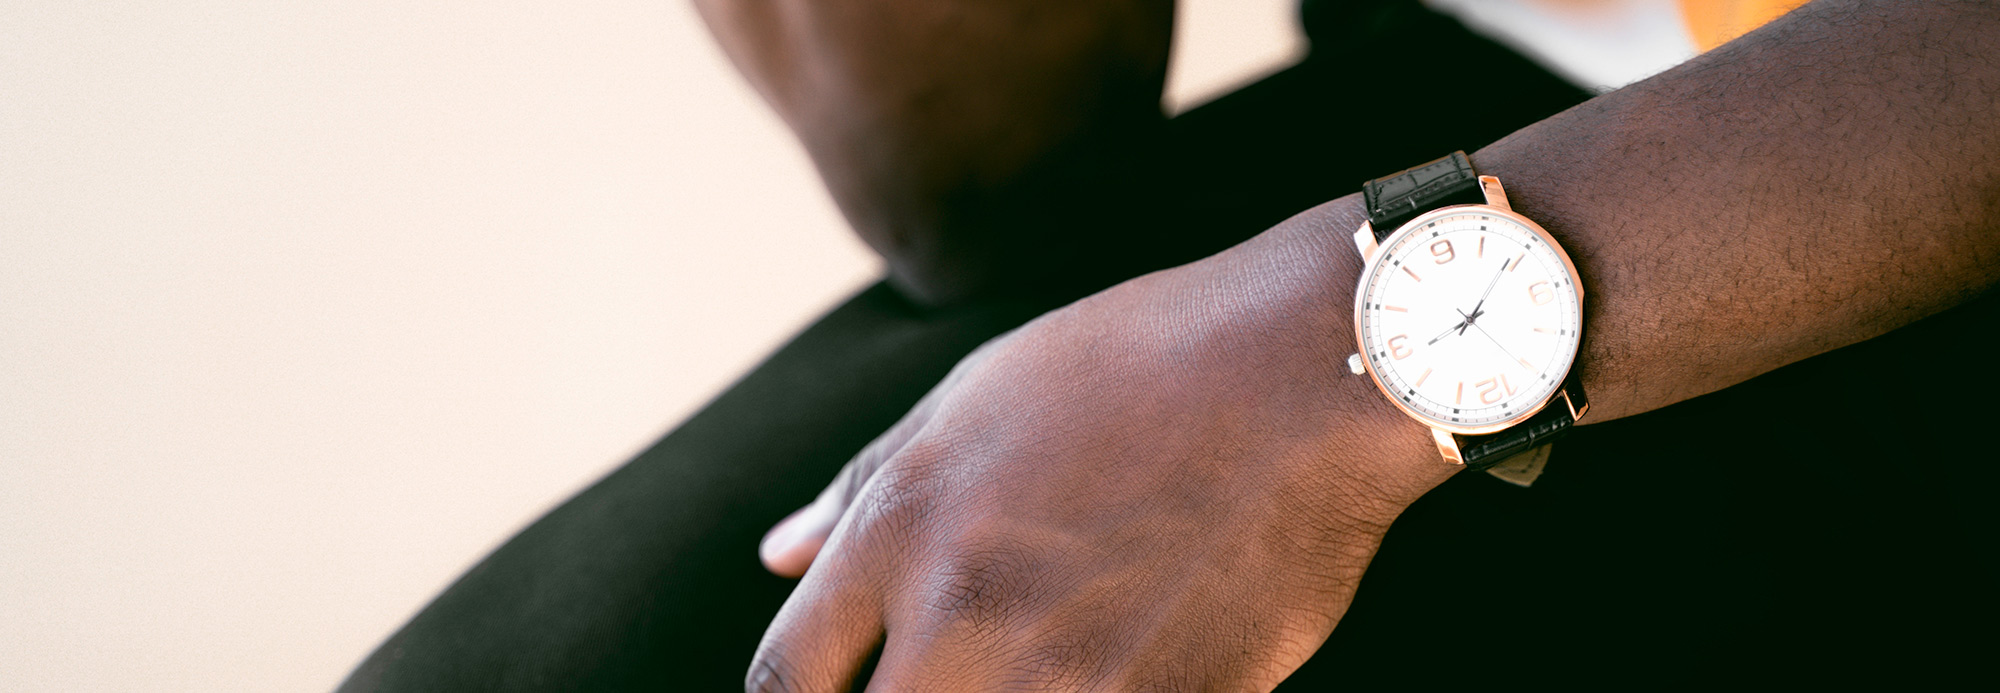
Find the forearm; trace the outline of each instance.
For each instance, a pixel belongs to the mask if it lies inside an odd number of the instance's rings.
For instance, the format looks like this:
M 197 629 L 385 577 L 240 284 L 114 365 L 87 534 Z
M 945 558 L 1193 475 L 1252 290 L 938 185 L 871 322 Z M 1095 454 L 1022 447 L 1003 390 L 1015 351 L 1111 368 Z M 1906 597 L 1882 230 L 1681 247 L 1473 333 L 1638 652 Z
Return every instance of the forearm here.
M 1638 413 L 1716 390 L 1797 360 L 1873 337 L 1966 300 L 2000 280 L 2000 18 L 2000 4 L 1821 0 L 1765 29 L 1661 76 L 1598 99 L 1512 135 L 1474 155 L 1478 167 L 1504 180 L 1516 209 L 1546 225 L 1575 256 L 1589 293 L 1585 350 L 1580 359 L 1597 421 Z
M 1473 155 L 1479 171 L 1502 179 L 1514 209 L 1543 224 L 1569 250 L 1586 285 L 1586 333 L 1578 363 L 1593 406 L 1585 424 L 1639 413 L 1720 389 L 1793 362 L 1884 333 L 1977 296 L 2000 281 L 2000 71 L 2000 4 L 1821 1 L 1752 35 L 1661 76 L 1599 98 L 1511 135 Z M 1357 194 L 1308 211 L 1232 254 L 1259 258 L 1267 273 L 1303 286 L 1321 276 L 1318 306 L 1348 307 L 1362 266 L 1348 237 L 1363 218 Z M 1309 330 L 1351 343 L 1351 318 L 1339 311 L 1315 318 Z M 1336 396 L 1380 400 L 1370 386 L 1348 383 Z M 1393 408 L 1374 408 L 1398 426 Z M 1308 315 L 1294 306 L 1276 314 Z
M 766 635 L 750 673 L 751 690 L 845 690 L 877 651 L 868 682 L 879 688 L 922 690 L 1008 686 L 1271 690 L 1319 647 L 1346 610 L 1378 545 L 1402 511 L 1458 470 L 1367 378 L 1349 374 L 1355 285 L 1364 266 L 1349 239 L 1365 217 L 1355 194 L 1300 214 L 1243 244 L 1189 265 L 1142 276 L 1048 314 L 979 350 L 890 431 L 856 457 L 811 509 L 777 529 L 763 554 L 772 567 L 805 577 Z M 1721 53 L 1524 130 L 1478 154 L 1477 166 L 1505 181 L 1515 208 L 1558 235 L 1589 285 L 1582 370 L 1593 400 L 1589 421 L 1625 416 L 1727 386 L 1772 368 L 1896 328 L 1988 289 L 2000 276 L 2000 129 L 1992 120 L 2000 76 L 1986 46 L 2000 42 L 2000 7 L 1891 4 L 1828 2 Z M 1449 108 L 1476 118 L 1478 100 L 1419 89 L 1409 108 Z M 1504 83 L 1465 86 L 1478 98 L 1505 98 Z M 1477 303 L 1456 330 L 1483 314 Z
M 1158 122 L 1172 17 L 1171 0 L 1097 0 L 1089 2 L 982 2 L 978 0 L 835 0 L 823 2 L 775 2 L 768 0 L 695 0 L 698 8 L 735 64 L 800 137 L 842 210 L 863 239 L 889 260 L 892 273 L 905 288 L 927 298 L 944 299 L 983 282 L 981 262 L 1006 235 L 1032 231 L 981 227 L 995 208 L 1018 206 L 1029 176 L 1071 150 L 1110 141 Z

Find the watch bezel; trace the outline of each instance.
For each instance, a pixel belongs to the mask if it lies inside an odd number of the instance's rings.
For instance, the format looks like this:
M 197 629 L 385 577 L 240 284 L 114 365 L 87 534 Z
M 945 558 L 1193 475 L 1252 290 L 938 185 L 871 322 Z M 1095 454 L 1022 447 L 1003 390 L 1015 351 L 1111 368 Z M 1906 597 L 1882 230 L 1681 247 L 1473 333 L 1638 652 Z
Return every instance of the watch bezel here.
M 1576 268 L 1565 247 L 1536 222 L 1509 209 L 1487 204 L 1460 204 L 1434 209 L 1414 217 L 1374 244 L 1376 249 L 1366 260 L 1354 293 L 1353 328 L 1356 349 L 1368 377 L 1382 395 L 1407 416 L 1429 427 L 1463 435 L 1484 435 L 1506 430 L 1539 414 L 1562 393 L 1571 372 L 1575 369 L 1584 334 L 1585 289 Z M 1461 213 L 1467 210 L 1476 210 L 1480 213 L 1503 217 L 1517 222 L 1539 237 L 1560 258 L 1577 298 L 1578 320 L 1576 346 L 1562 375 L 1554 380 L 1558 384 L 1542 400 L 1504 420 L 1485 424 L 1468 425 L 1436 420 L 1405 403 L 1389 391 L 1376 371 L 1363 337 L 1365 288 L 1388 255 L 1387 248 L 1393 247 L 1403 236 L 1440 217 Z

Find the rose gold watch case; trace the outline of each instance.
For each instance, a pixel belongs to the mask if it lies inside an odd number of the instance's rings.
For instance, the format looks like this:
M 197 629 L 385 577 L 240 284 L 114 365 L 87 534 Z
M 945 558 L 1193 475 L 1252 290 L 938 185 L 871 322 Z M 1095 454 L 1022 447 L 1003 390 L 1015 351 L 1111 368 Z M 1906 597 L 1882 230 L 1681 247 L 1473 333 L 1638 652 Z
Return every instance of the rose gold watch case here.
M 1579 315 L 1577 343 L 1580 349 L 1582 338 L 1582 311 L 1586 294 L 1577 271 L 1565 248 L 1537 223 L 1512 211 L 1506 202 L 1497 180 L 1481 175 L 1480 180 L 1486 187 L 1490 204 L 1457 205 L 1439 208 L 1417 216 L 1377 243 L 1370 222 L 1364 221 L 1355 234 L 1356 245 L 1364 255 L 1365 265 L 1354 296 L 1354 335 L 1356 346 L 1367 375 L 1386 399 L 1408 416 L 1433 429 L 1463 435 L 1483 435 L 1505 430 L 1536 415 L 1559 397 L 1565 396 L 1563 385 L 1575 363 L 1576 354 L 1572 352 L 1568 366 L 1556 380 L 1558 386 L 1544 399 L 1503 421 L 1473 426 L 1435 420 L 1408 406 L 1386 388 L 1374 368 L 1374 361 L 1362 339 L 1364 288 L 1377 270 L 1383 255 L 1380 248 L 1394 245 L 1402 236 L 1437 218 L 1475 209 L 1480 213 L 1503 217 L 1516 221 L 1541 238 L 1563 262 L 1564 270 L 1576 291 Z

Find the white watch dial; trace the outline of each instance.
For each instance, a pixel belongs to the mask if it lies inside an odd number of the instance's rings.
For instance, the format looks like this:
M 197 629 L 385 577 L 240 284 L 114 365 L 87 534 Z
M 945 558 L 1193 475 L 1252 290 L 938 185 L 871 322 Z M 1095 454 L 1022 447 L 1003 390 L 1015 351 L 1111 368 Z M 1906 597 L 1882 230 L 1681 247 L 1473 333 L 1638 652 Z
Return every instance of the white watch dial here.
M 1438 210 L 1418 217 L 1387 239 L 1362 279 L 1357 300 L 1357 328 L 1362 353 L 1377 384 L 1407 412 L 1438 427 L 1465 433 L 1483 433 L 1507 427 L 1536 412 L 1558 389 L 1571 366 L 1580 343 L 1581 299 L 1574 270 L 1564 253 L 1545 232 L 1526 219 L 1491 207 L 1467 206 Z

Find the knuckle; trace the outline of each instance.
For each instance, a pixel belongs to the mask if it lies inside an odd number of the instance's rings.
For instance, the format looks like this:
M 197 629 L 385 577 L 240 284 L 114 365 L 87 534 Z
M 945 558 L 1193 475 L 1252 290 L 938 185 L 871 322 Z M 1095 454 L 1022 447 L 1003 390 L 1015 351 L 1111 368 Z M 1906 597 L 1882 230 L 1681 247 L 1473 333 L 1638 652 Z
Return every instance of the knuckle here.
M 850 505 L 876 475 L 892 459 L 903 455 L 903 449 L 919 436 L 922 427 L 913 412 L 911 417 L 899 422 L 870 443 L 841 469 L 835 481 L 842 506 Z
M 831 484 L 833 498 L 838 501 L 838 507 L 851 507 L 874 472 L 873 466 L 866 463 L 861 456 L 842 467 Z
M 1021 610 L 1032 597 L 1036 586 L 1036 566 L 1028 553 L 1007 545 L 984 542 L 980 545 L 962 548 L 954 552 L 944 563 L 936 578 L 927 606 L 939 617 L 968 622 L 977 627 L 983 628 L 997 625 L 1009 612 Z
M 792 684 L 792 679 L 774 663 L 758 654 L 758 658 L 750 662 L 750 673 L 744 677 L 744 692 L 749 693 L 798 693 L 799 689 Z
M 799 693 L 805 689 L 799 687 L 798 677 L 780 664 L 782 660 L 767 652 L 760 652 L 754 659 L 746 676 L 744 686 L 746 693 Z
M 880 511 L 885 514 L 922 514 L 922 509 L 931 502 L 934 490 L 932 475 L 923 466 L 908 464 L 897 464 L 892 466 L 886 465 L 877 475 L 877 479 L 870 490 Z
M 899 455 L 859 482 L 850 509 L 857 517 L 855 524 L 877 539 L 886 539 L 900 546 L 908 544 L 920 536 L 936 514 L 935 510 L 943 498 L 943 488 L 935 467 L 906 455 Z

